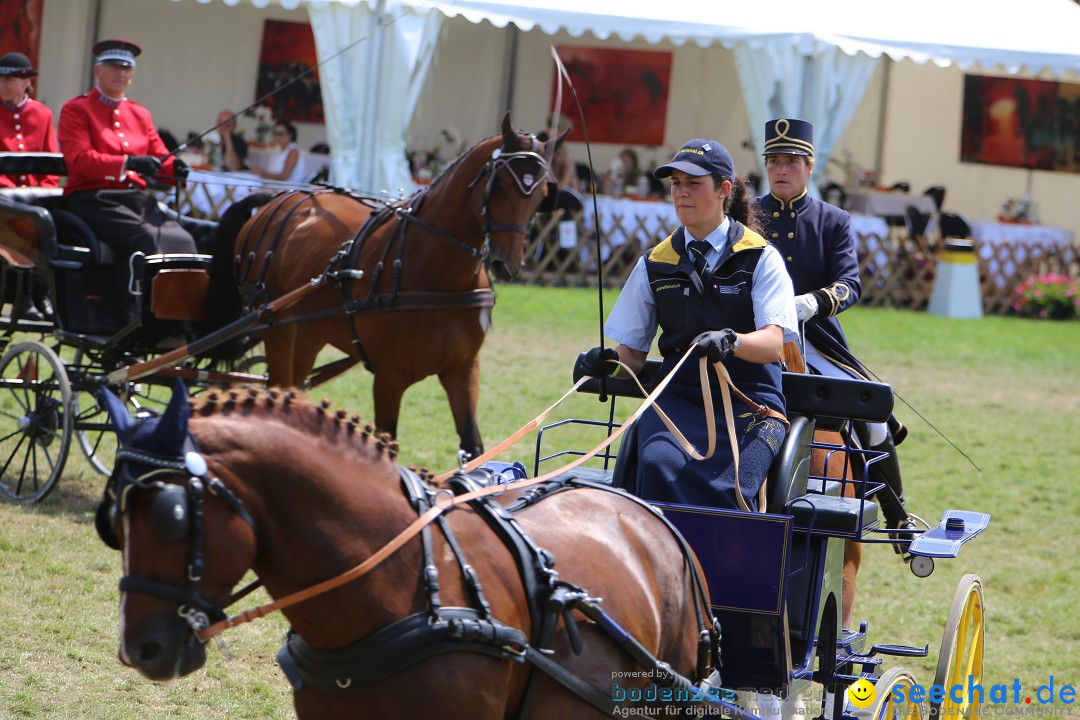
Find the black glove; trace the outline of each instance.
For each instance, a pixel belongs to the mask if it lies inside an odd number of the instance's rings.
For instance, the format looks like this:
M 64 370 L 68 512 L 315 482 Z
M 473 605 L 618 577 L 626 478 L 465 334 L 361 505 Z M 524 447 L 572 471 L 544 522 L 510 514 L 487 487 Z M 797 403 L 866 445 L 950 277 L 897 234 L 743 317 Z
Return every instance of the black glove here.
M 186 179 L 190 171 L 189 166 L 183 160 L 178 157 L 174 157 L 173 162 L 173 174 L 176 179 L 181 180 Z
M 158 175 L 162 169 L 162 164 L 160 160 L 154 156 L 144 155 L 139 156 L 128 156 L 126 164 L 126 169 L 137 173 L 144 176 Z
M 706 356 L 710 363 L 722 362 L 733 353 L 737 338 L 736 334 L 733 330 L 725 328 L 721 330 L 703 332 L 694 339 L 696 356 Z
M 607 376 L 616 370 L 619 366 L 612 362 L 620 358 L 614 349 L 608 348 L 594 347 L 587 352 L 579 356 L 574 371 L 574 378 L 586 375 L 593 377 Z

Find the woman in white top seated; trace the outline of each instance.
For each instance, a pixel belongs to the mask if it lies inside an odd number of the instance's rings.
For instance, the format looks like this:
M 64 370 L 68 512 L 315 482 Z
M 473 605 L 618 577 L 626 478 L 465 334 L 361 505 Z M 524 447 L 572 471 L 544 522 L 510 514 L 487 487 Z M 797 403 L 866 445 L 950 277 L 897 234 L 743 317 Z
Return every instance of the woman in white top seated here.
M 265 179 L 299 185 L 304 183 L 304 169 L 302 160 L 302 151 L 296 143 L 297 135 L 296 129 L 288 120 L 278 120 L 275 124 L 273 130 L 273 144 L 279 151 L 269 157 L 264 168 L 255 170 L 256 174 Z

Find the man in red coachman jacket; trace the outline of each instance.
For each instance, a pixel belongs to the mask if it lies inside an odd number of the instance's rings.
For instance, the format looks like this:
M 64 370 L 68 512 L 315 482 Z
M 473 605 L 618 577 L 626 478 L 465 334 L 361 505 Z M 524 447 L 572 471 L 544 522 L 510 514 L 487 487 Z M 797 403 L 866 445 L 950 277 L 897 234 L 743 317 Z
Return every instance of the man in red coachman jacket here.
M 153 196 L 146 192 L 147 176 L 173 183 L 185 176 L 187 168 L 180 160 L 168 156 L 168 151 L 156 130 L 149 110 L 125 96 L 134 76 L 136 59 L 142 50 L 137 44 L 124 40 L 104 40 L 93 46 L 95 86 L 89 93 L 70 99 L 61 109 L 58 132 L 60 148 L 67 164 L 68 178 L 64 191 L 67 208 L 87 221 L 101 241 L 111 246 L 116 257 L 117 279 L 126 298 L 129 273 L 129 258 L 134 253 L 195 253 L 196 246 L 192 236 L 162 210 Z
M 30 97 L 32 79 L 39 74 L 25 54 L 13 52 L 0 56 L 0 152 L 59 152 L 53 125 L 53 113 L 47 106 Z M 0 176 L 0 187 L 16 187 L 29 186 L 58 187 L 60 178 L 54 175 L 12 174 Z

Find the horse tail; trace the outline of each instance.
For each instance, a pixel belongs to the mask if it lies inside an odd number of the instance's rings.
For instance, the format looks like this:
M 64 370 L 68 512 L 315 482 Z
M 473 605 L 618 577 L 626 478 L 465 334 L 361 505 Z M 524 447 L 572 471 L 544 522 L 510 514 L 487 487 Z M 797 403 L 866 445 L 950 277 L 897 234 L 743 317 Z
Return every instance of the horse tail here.
M 200 328 L 203 335 L 213 332 L 240 318 L 246 312 L 235 273 L 234 248 L 241 230 L 252 216 L 255 210 L 270 201 L 278 193 L 262 191 L 247 196 L 231 205 L 222 216 L 219 224 L 211 237 L 211 255 L 210 281 L 207 296 L 207 315 Z M 216 361 L 233 361 L 242 356 L 245 351 L 257 342 L 257 338 L 240 336 L 229 340 L 207 351 L 204 355 Z

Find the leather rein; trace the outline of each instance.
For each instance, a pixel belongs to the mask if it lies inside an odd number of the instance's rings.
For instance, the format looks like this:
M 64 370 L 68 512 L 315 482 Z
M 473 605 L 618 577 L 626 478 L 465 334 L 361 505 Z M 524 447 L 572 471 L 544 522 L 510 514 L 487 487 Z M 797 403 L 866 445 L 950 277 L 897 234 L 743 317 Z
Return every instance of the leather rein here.
M 481 498 L 505 492 L 505 485 L 491 485 L 458 495 L 448 492 L 437 494 L 434 503 L 384 546 L 358 565 L 334 577 L 266 604 L 231 616 L 205 600 L 200 603 L 201 616 L 192 619 L 181 613 L 188 621 L 196 638 L 203 643 L 223 631 L 295 605 L 360 578 L 372 571 L 444 514 Z M 215 478 L 209 477 L 204 457 L 190 451 L 185 458 L 161 458 L 148 453 L 128 450 L 124 456 L 118 455 L 118 465 L 128 459 L 147 463 L 152 461 L 158 469 L 153 473 L 189 474 L 189 488 L 193 479 L 208 487 L 255 529 L 255 523 L 239 499 Z M 646 397 L 630 417 L 594 448 L 564 466 L 530 479 L 514 482 L 514 489 L 523 489 L 545 482 L 586 462 L 619 438 L 656 400 L 693 352 L 691 347 L 668 375 L 651 393 L 644 393 Z M 547 416 L 587 380 L 587 376 L 582 378 L 553 404 L 507 439 L 460 469 L 435 478 L 435 483 L 443 482 L 454 475 L 475 469 L 513 444 L 526 434 L 540 425 Z M 155 580 L 152 587 L 146 584 L 131 585 L 127 589 L 177 600 L 180 594 L 190 595 L 193 590 L 190 583 L 182 589 Z M 697 460 L 711 457 L 715 444 L 715 427 L 712 420 L 711 401 L 706 397 L 710 447 L 703 456 L 675 429 L 676 437 Z M 726 390 L 732 381 L 720 362 L 713 365 L 724 386 L 725 411 L 731 425 L 731 405 Z M 193 528 L 192 546 L 204 547 L 206 541 L 197 534 L 204 532 L 200 525 Z M 741 399 L 760 413 L 774 417 L 769 410 L 756 405 L 736 390 Z M 706 359 L 700 358 L 703 392 L 707 395 Z M 120 491 L 117 498 L 118 517 L 123 508 L 122 500 L 127 492 Z M 733 426 L 728 428 L 737 464 L 738 453 L 734 441 Z M 231 596 L 229 605 L 251 590 L 246 589 Z M 672 427 L 670 420 L 655 406 L 662 419 Z M 217 620 L 211 624 L 205 622 L 209 618 Z

